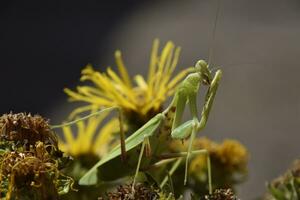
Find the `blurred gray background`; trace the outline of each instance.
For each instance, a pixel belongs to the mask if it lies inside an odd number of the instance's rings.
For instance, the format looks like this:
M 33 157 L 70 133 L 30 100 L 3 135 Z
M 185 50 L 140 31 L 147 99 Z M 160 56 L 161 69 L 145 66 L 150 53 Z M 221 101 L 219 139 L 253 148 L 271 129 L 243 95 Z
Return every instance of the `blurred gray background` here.
M 220 141 L 225 138 L 232 138 L 237 139 L 247 146 L 251 155 L 249 166 L 249 180 L 239 187 L 239 196 L 243 199 L 253 199 L 264 193 L 266 181 L 274 178 L 285 171 L 295 158 L 299 158 L 299 150 L 300 96 L 299 92 L 300 80 L 300 0 L 221 0 L 220 17 L 217 23 L 217 30 L 213 45 L 214 52 L 211 65 L 221 68 L 224 74 L 207 127 L 201 134 Z M 10 110 L 39 112 L 51 118 L 57 123 L 66 116 L 66 111 L 72 107 L 66 103 L 66 97 L 62 92 L 62 88 L 67 86 L 73 88 L 78 84 L 80 70 L 86 63 L 93 63 L 100 70 L 109 65 L 114 66 L 113 52 L 117 49 L 122 50 L 124 59 L 131 75 L 138 73 L 146 74 L 148 68 L 149 58 L 153 38 L 160 38 L 162 44 L 169 40 L 182 47 L 178 70 L 193 65 L 199 59 L 208 60 L 208 52 L 212 44 L 211 38 L 218 0 L 166 0 L 164 1 L 143 1 L 143 3 L 135 3 L 128 1 L 120 6 L 118 1 L 103 10 L 110 17 L 90 15 L 105 5 L 100 4 L 96 7 L 91 6 L 87 8 L 78 4 L 78 10 L 73 11 L 75 16 L 82 14 L 80 9 L 86 9 L 88 17 L 78 18 L 82 26 L 77 26 L 67 23 L 60 26 L 73 30 L 69 35 L 81 31 L 78 40 L 74 35 L 70 42 L 67 33 L 60 42 L 69 41 L 65 46 L 67 53 L 60 52 L 59 40 L 55 49 L 49 50 L 53 56 L 57 50 L 64 62 L 48 59 L 56 68 L 47 67 L 51 72 L 56 69 L 51 78 L 52 82 L 44 83 L 43 78 L 50 78 L 40 70 L 33 72 L 42 85 L 46 85 L 36 92 L 47 90 L 56 91 L 51 93 L 26 99 L 33 107 L 22 106 L 17 108 L 10 103 L 2 104 L 1 111 L 6 112 Z M 17 99 L 19 94 L 12 92 L 17 88 L 4 84 L 8 91 L 4 95 L 7 100 Z M 36 81 L 32 75 L 28 82 L 23 82 L 17 89 L 22 87 L 29 91 L 32 86 L 25 85 Z M 34 54 L 21 61 L 27 65 L 34 62 L 36 58 Z M 87 55 L 78 61 L 77 54 L 67 54 L 72 51 Z M 45 38 L 60 37 L 62 32 L 58 32 Z M 18 66 L 12 64 L 13 72 L 17 73 Z M 18 59 L 17 55 L 8 61 L 13 63 Z M 85 28 L 85 23 L 91 23 L 89 29 Z M 1 40 L 5 41 L 7 36 L 2 34 Z M 7 66 L 2 65 L 1 70 L 7 70 Z M 97 22 L 103 28 L 97 28 Z M 29 76 L 25 70 L 23 76 Z M 6 49 L 2 50 L 9 56 Z M 42 69 L 44 63 L 39 63 Z M 41 104 L 44 100 L 49 103 Z M 34 107 L 37 103 L 41 107 Z M 6 55 L 2 60 L 8 59 Z M 26 46 L 30 52 L 30 46 Z

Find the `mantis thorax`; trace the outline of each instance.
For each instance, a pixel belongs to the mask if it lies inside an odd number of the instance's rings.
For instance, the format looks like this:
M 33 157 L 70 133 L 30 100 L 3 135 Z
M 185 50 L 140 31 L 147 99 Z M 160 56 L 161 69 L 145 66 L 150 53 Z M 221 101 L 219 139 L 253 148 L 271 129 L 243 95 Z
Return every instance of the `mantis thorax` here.
M 191 91 L 198 91 L 200 83 L 205 84 L 203 85 L 208 85 L 211 83 L 212 79 L 211 73 L 208 67 L 208 64 L 203 60 L 199 60 L 196 64 L 194 73 L 189 74 L 183 82 L 182 85 L 183 90 L 187 92 Z
M 201 78 L 200 73 L 196 73 L 198 72 L 189 74 L 183 82 L 182 85 L 182 92 L 183 90 L 185 94 L 186 92 L 186 94 L 191 92 L 198 91 L 200 83 L 202 80 L 202 76 Z

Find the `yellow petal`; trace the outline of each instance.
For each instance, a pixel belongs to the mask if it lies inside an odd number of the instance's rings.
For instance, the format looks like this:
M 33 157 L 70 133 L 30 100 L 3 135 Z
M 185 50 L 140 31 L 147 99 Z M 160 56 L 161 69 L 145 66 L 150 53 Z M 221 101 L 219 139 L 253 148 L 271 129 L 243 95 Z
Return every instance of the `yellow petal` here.
M 170 74 L 172 74 L 173 73 L 178 63 L 180 53 L 181 49 L 180 47 L 177 47 L 175 51 L 172 64 L 171 63 Z
M 90 95 L 90 94 L 102 97 L 105 98 L 103 97 L 107 97 L 106 93 L 105 93 L 101 90 L 98 89 L 100 88 L 97 88 L 89 86 L 78 86 L 77 88 L 78 92 L 83 93 L 81 94 L 86 94 Z
M 175 50 L 174 54 L 172 58 L 172 62 L 173 63 L 169 63 L 164 72 L 164 87 L 166 83 L 169 82 L 170 78 L 171 78 L 172 74 L 174 71 L 178 62 L 180 51 L 180 47 L 177 47 Z M 171 62 L 171 60 L 169 61 Z M 173 52 L 172 53 L 173 55 Z
M 63 128 L 62 126 L 63 134 L 65 139 L 65 143 L 71 146 L 74 144 L 74 138 L 70 127 L 68 126 L 64 126 Z
M 119 78 L 115 72 L 113 72 L 109 67 L 107 70 L 108 75 L 113 79 L 111 80 L 113 80 L 118 84 L 114 86 L 118 89 L 119 89 L 119 93 L 120 92 L 128 98 L 133 102 L 135 101 L 134 96 L 134 94 L 132 90 L 130 89 L 132 88 L 128 88 L 128 86 L 124 84 L 120 78 Z
M 93 140 L 94 142 L 94 137 L 99 126 L 102 122 L 110 113 L 110 111 L 107 111 L 98 116 L 90 118 L 87 123 L 86 130 L 87 133 L 85 137 L 90 141 L 90 144 L 88 145 L 92 145 Z M 90 112 L 92 113 L 96 111 L 97 110 L 94 110 Z
M 118 75 L 113 71 L 112 71 L 110 67 L 107 68 L 107 73 L 111 78 L 111 79 L 117 83 L 118 84 L 124 85 L 123 81 L 122 81 Z
M 158 39 L 155 39 L 153 43 L 151 54 L 150 63 L 148 75 L 148 83 L 149 83 L 152 77 L 153 77 L 156 70 L 156 66 L 158 61 L 157 59 L 158 55 L 159 41 Z
M 94 151 L 95 153 L 96 151 L 99 156 L 103 156 L 105 154 L 109 151 L 108 146 L 109 148 L 109 145 L 114 138 L 114 132 L 119 131 L 119 122 L 117 118 L 114 118 L 107 123 L 106 123 L 104 127 L 100 130 L 98 135 L 97 136 L 93 145 Z
M 91 64 L 89 64 L 80 72 L 83 74 L 93 74 L 95 72 Z
M 96 97 L 110 101 L 110 100 L 105 93 L 103 93 L 98 90 L 100 92 L 96 92 L 97 89 L 89 86 L 78 86 L 77 89 L 78 93 L 83 96 L 88 97 L 92 97 L 90 98 Z
M 163 73 L 167 63 L 168 57 L 170 57 L 172 53 L 174 46 L 175 45 L 171 42 L 168 42 L 164 48 L 162 52 L 161 58 L 159 59 L 158 66 L 158 70 L 155 75 L 157 76 L 155 82 L 153 84 L 153 88 L 152 90 L 153 94 L 156 94 L 157 90 L 158 92 L 160 88 L 163 87 L 162 83 L 163 77 L 166 75 Z
M 174 44 L 170 41 L 168 41 L 162 52 L 160 59 L 160 62 L 159 62 L 161 66 L 159 67 L 164 68 L 167 61 L 167 59 L 170 55 L 173 48 L 174 48 Z
M 61 139 L 57 140 L 59 141 L 58 145 L 60 150 L 65 153 L 69 154 L 69 151 L 67 147 L 67 143 L 66 145 Z
M 96 96 L 88 97 L 72 91 L 72 90 L 66 88 L 64 91 L 71 97 L 70 100 L 73 101 L 84 101 L 90 103 L 95 104 L 99 106 L 114 106 L 114 102 L 111 100 L 104 99 L 100 97 Z
M 74 154 L 79 154 L 81 152 L 83 153 L 88 152 L 89 148 L 89 146 L 87 146 L 88 141 L 86 139 L 85 135 L 86 131 L 85 129 L 85 125 L 83 121 L 80 121 L 76 123 L 77 127 L 77 134 L 76 141 L 75 145 L 73 145 L 74 150 Z
M 141 88 L 143 90 L 147 90 L 148 88 L 148 86 L 146 82 L 142 76 L 140 75 L 136 75 L 134 78 L 134 79 L 136 82 L 139 88 Z
M 120 51 L 116 51 L 115 53 L 115 57 L 118 69 L 124 82 L 128 87 L 132 87 L 132 85 L 126 68 L 123 62 L 122 58 L 121 53 Z

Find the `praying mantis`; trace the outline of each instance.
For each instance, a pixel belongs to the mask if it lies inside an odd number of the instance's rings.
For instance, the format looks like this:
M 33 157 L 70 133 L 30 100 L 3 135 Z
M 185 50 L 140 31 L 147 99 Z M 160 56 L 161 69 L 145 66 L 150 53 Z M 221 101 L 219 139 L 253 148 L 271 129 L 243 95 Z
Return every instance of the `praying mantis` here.
M 203 60 L 199 60 L 196 64 L 192 73 L 191 73 L 180 83 L 170 104 L 163 112 L 159 113 L 150 120 L 126 139 L 124 137 L 123 128 L 120 127 L 121 142 L 89 170 L 79 181 L 79 185 L 92 185 L 97 183 L 97 169 L 114 159 L 121 156 L 122 160 L 126 162 L 127 154 L 138 151 L 131 151 L 141 145 L 139 152 L 137 164 L 133 181 L 133 185 L 134 185 L 139 172 L 142 166 L 149 166 L 154 165 L 164 159 L 176 158 L 177 159 L 170 172 L 174 172 L 182 159 L 182 157 L 185 157 L 185 172 L 184 185 L 187 182 L 188 168 L 189 161 L 192 155 L 197 154 L 203 154 L 207 155 L 208 176 L 209 192 L 212 192 L 211 176 L 209 155 L 205 149 L 201 150 L 193 150 L 193 142 L 199 131 L 203 130 L 207 122 L 222 74 L 221 70 L 217 70 L 213 76 L 208 64 Z M 174 139 L 184 140 L 190 138 L 187 152 L 171 153 L 163 154 L 167 147 L 166 143 Z M 208 86 L 201 114 L 201 118 L 198 117 L 197 95 L 201 85 Z M 188 105 L 192 116 L 192 119 L 182 123 L 182 118 L 186 105 Z M 116 109 L 119 108 L 106 108 L 94 114 L 100 114 L 109 110 Z M 164 180 L 160 186 L 163 187 L 167 180 Z

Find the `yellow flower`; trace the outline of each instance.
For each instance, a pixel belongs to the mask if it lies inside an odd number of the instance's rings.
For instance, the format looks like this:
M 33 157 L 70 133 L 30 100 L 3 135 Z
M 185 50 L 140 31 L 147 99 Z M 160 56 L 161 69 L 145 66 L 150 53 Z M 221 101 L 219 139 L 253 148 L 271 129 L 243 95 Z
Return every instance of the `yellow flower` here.
M 154 40 L 151 56 L 148 77 L 146 81 L 140 74 L 134 76 L 135 85 L 133 84 L 130 78 L 122 59 L 121 52 L 116 50 L 115 55 L 116 62 L 120 76 L 108 67 L 107 72 L 99 72 L 93 69 L 91 65 L 88 65 L 82 72 L 81 81 L 91 81 L 93 85 L 85 86 L 78 86 L 76 92 L 66 88 L 64 91 L 69 95 L 71 101 L 81 101 L 89 103 L 89 105 L 76 109 L 72 114 L 73 117 L 77 114 L 91 109 L 91 106 L 98 106 L 99 108 L 116 106 L 120 107 L 127 116 L 133 113 L 135 118 L 141 117 L 146 121 L 155 114 L 161 110 L 163 102 L 170 96 L 174 94 L 178 82 L 186 76 L 193 68 L 188 68 L 182 71 L 173 78 L 172 75 L 177 65 L 180 51 L 180 48 L 175 46 L 172 42 L 168 41 L 160 54 L 159 53 L 159 40 Z
M 234 171 L 244 171 L 247 165 L 249 155 L 247 150 L 242 144 L 235 140 L 226 139 L 223 142 L 217 149 L 216 153 L 216 157 L 219 158 L 220 162 L 229 170 Z
M 212 164 L 216 166 L 231 172 L 241 172 L 246 171 L 247 164 L 249 155 L 247 149 L 242 144 L 235 140 L 228 139 L 224 140 L 221 144 L 215 142 L 205 137 L 201 137 L 194 140 L 193 149 L 206 149 L 209 153 Z M 206 157 L 203 155 L 198 155 L 193 158 L 190 165 L 189 170 L 192 173 L 198 174 L 202 170 L 206 170 L 207 165 L 206 161 Z M 188 146 L 188 142 L 181 146 L 178 141 L 174 141 L 170 147 L 172 151 L 186 151 Z
M 113 146 L 117 144 L 116 140 L 119 129 L 119 122 L 117 118 L 113 118 L 103 126 L 101 128 L 100 126 L 104 119 L 109 113 L 108 112 L 104 114 L 99 116 L 95 116 L 90 118 L 86 121 L 78 121 L 76 124 L 76 131 L 69 126 L 62 127 L 63 131 L 64 138 L 59 138 L 59 146 L 62 151 L 74 157 L 78 157 L 82 155 L 95 155 L 101 157 L 105 155 Z M 95 110 L 90 111 L 94 112 Z
M 235 140 L 228 139 L 224 140 L 221 144 L 216 143 L 206 138 L 198 138 L 194 145 L 198 148 L 207 149 L 211 157 L 212 165 L 217 165 L 222 168 L 232 172 L 238 172 L 245 171 L 247 166 L 248 158 L 248 152 L 246 148 L 242 144 Z M 199 154 L 192 162 L 190 168 L 191 172 L 199 172 L 199 168 L 205 169 L 206 167 L 205 157 Z

